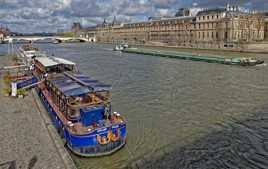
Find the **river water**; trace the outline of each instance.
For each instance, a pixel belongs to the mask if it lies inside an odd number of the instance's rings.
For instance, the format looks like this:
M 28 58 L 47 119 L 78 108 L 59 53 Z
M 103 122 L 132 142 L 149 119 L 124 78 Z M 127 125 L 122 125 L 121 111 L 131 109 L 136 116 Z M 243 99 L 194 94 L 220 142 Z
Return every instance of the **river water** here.
M 127 143 L 125 147 L 111 156 L 99 158 L 82 158 L 72 155 L 77 167 L 83 169 L 106 169 L 139 168 L 156 169 L 161 168 L 194 169 L 223 169 L 268 168 L 268 67 L 243 67 L 181 60 L 115 52 L 111 50 L 112 46 L 108 45 L 90 44 L 40 44 L 39 47 L 51 54 L 71 60 L 77 63 L 81 71 L 101 81 L 112 85 L 112 100 L 113 110 L 121 113 L 127 120 Z M 246 54 L 222 52 L 219 54 L 233 56 L 252 55 L 264 59 L 268 64 L 268 58 L 263 54 Z M 7 46 L 1 45 L 0 53 L 7 50 Z M 206 50 L 199 53 L 210 53 Z M 219 52 L 210 52 L 215 55 Z

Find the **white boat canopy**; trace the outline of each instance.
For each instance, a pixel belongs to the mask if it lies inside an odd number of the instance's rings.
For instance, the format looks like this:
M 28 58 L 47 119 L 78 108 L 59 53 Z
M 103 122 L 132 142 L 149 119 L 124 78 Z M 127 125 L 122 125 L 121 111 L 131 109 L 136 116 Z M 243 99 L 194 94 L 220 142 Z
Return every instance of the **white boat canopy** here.
M 43 65 L 43 66 L 48 67 L 54 66 L 62 64 L 67 65 L 77 65 L 73 62 L 69 61 L 68 60 L 56 57 L 36 57 L 38 58 L 34 58 L 39 62 Z

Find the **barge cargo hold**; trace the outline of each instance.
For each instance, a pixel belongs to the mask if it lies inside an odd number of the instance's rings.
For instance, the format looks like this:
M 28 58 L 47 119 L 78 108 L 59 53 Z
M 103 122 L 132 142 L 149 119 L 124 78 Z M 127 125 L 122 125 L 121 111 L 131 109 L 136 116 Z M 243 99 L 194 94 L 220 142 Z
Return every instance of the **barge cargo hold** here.
M 214 63 L 233 65 L 252 66 L 265 63 L 264 62 L 264 61 L 248 58 L 237 57 L 233 58 L 226 58 L 222 56 L 212 56 L 198 55 L 190 53 L 182 52 L 171 51 L 163 50 L 157 50 L 141 48 L 127 48 L 121 51 L 124 51 L 122 52 L 130 53 L 147 55 L 163 57 L 181 59 L 186 60 L 199 61 L 213 63 Z
M 60 59 L 52 57 L 38 57 L 33 59 L 34 67 L 33 75 L 41 81 L 45 82 L 38 84 L 37 91 L 45 107 L 50 115 L 54 125 L 58 131 L 60 136 L 64 139 L 68 148 L 75 154 L 86 157 L 92 157 L 108 155 L 115 152 L 124 146 L 126 142 L 126 122 L 122 116 L 119 113 L 111 111 L 110 85 L 106 85 L 94 79 L 75 71 L 75 63 L 69 61 L 64 59 Z

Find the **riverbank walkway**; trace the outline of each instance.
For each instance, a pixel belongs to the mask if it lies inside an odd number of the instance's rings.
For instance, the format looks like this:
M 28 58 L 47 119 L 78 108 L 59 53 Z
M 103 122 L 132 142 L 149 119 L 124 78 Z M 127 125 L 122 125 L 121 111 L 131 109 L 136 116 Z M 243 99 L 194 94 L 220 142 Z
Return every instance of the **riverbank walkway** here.
M 0 157 L 0 169 L 70 169 L 74 169 L 76 168 L 70 156 L 65 148 L 64 148 L 62 140 L 58 136 L 55 129 L 42 105 L 34 91 L 29 92 L 26 98 L 20 99 L 9 97 L 5 97 L 2 92 L 3 88 L 2 76 L 0 73 L 0 87 L 1 91 L 0 98 L 0 149 L 1 150 Z M 11 59 L 5 56 L 0 56 L 0 67 L 9 65 Z

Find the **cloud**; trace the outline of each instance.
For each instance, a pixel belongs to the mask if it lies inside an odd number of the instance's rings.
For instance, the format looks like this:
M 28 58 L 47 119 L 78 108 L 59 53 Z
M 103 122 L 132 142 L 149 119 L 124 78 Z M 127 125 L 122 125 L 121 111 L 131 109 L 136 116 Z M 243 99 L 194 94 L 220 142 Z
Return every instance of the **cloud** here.
M 169 8 L 178 3 L 180 3 L 180 1 L 174 0 L 151 0 L 151 3 L 154 4 L 155 7 L 158 8 Z
M 187 0 L 189 1 L 181 0 L 0 0 L 0 24 L 7 25 L 12 31 L 23 32 L 55 32 L 59 29 L 69 30 L 73 22 L 80 22 L 86 26 L 91 26 L 102 22 L 105 17 L 108 21 L 112 20 L 114 15 L 118 17 L 116 19 L 127 22 L 143 20 L 150 16 L 170 15 L 174 15 L 177 9 L 183 7 L 190 7 L 194 3 L 201 7 L 217 7 L 226 5 L 226 0 Z M 233 4 L 237 4 L 250 9 L 268 9 L 268 5 L 267 0 L 227 0 Z

